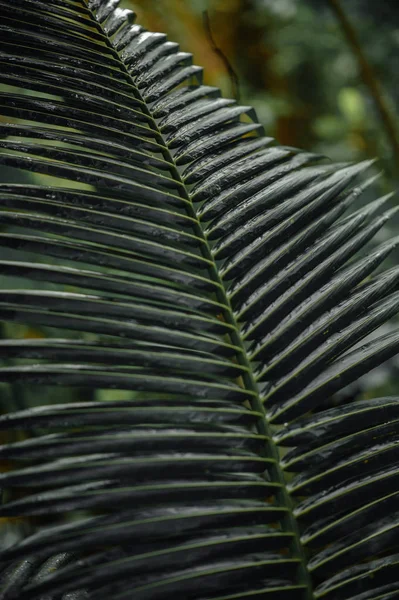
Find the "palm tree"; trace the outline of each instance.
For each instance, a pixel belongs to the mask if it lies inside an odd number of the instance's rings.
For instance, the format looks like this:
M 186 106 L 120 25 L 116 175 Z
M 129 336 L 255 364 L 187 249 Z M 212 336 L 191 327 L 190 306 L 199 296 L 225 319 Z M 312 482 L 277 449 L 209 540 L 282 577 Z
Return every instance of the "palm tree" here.
M 1 183 L 1 271 L 8 288 L 0 291 L 0 307 L 6 333 L 0 341 L 3 406 L 7 408 L 6 391 L 41 389 L 52 398 L 28 407 L 21 397 L 15 410 L 2 410 L 1 429 L 12 441 L 1 445 L 3 503 L 0 516 L 30 524 L 12 544 L 5 544 L 0 554 L 2 600 L 164 600 L 259 599 L 386 600 L 399 597 L 399 504 L 398 433 L 399 403 L 397 398 L 380 398 L 334 406 L 325 400 L 399 350 L 398 332 L 359 343 L 399 310 L 399 268 L 374 272 L 398 243 L 396 239 L 362 250 L 393 213 L 382 209 L 387 197 L 345 214 L 372 178 L 354 188 L 354 179 L 371 164 L 333 165 L 319 156 L 276 145 L 265 135 L 251 108 L 220 97 L 218 90 L 201 84 L 201 69 L 162 34 L 146 32 L 115 0 L 2 0 L 0 25 L 2 109 L 0 152 L 1 164 L 21 174 L 21 183 Z M 41 337 L 25 337 L 9 322 L 41 330 Z M 24 172 L 39 173 L 41 180 L 22 181 Z M 124 395 L 107 401 L 107 388 Z M 70 401 L 63 401 L 66 389 L 76 390 Z

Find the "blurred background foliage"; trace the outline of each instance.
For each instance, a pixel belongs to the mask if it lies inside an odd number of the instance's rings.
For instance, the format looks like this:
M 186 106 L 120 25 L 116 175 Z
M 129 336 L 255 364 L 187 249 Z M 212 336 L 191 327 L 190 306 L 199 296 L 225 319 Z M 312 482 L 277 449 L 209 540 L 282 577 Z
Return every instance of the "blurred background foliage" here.
M 395 0 L 340 0 L 347 18 L 356 32 L 360 45 L 379 84 L 381 96 L 391 117 L 391 133 L 386 128 L 342 26 L 333 10 L 334 0 L 123 0 L 121 5 L 137 12 L 137 22 L 149 30 L 166 32 L 170 40 L 178 42 L 182 50 L 193 53 L 195 63 L 204 66 L 204 83 L 220 87 L 224 96 L 237 98 L 243 104 L 255 107 L 259 121 L 264 125 L 266 133 L 275 137 L 279 143 L 323 154 L 338 162 L 355 161 L 378 157 L 377 170 L 383 173 L 365 198 L 380 196 L 397 188 L 399 157 L 392 142 L 392 135 L 398 140 L 397 125 L 397 109 L 399 101 L 399 73 L 397 67 L 399 43 L 399 2 Z M 363 397 L 399 393 L 399 360 L 394 359 L 342 394 L 340 398 L 360 393 Z M 17 384 L 11 389 L 1 385 L 2 410 L 52 402 L 54 388 L 21 389 Z M 51 331 L 0 322 L 0 337 L 46 337 Z M 0 168 L 0 181 L 30 181 L 51 185 L 53 178 Z M 89 399 L 87 390 L 70 390 L 59 388 L 56 395 L 58 401 L 69 401 L 72 393 L 75 398 Z M 375 244 L 399 233 L 399 219 L 394 220 L 376 237 Z M 132 396 L 129 392 L 105 390 L 97 394 L 96 399 L 111 399 Z M 12 287 L 12 278 L 2 276 L 1 287 Z M 75 336 L 75 332 L 54 332 L 60 337 Z M 7 250 L 1 249 L 3 258 L 7 259 Z M 394 196 L 390 203 L 397 204 L 398 198 Z M 397 255 L 390 260 L 394 263 L 399 260 Z M 35 261 L 33 254 L 26 260 Z

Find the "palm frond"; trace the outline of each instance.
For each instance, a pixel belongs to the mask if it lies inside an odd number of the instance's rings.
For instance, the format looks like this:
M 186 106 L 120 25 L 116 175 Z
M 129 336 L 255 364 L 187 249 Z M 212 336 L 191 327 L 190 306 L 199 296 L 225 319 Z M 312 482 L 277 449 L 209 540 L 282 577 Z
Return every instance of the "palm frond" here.
M 276 145 L 265 135 L 252 109 L 221 98 L 218 89 L 202 85 L 200 68 L 162 34 L 146 32 L 116 0 L 2 0 L 0 31 L 1 114 L 11 122 L 0 122 L 0 165 L 41 176 L 26 184 L 0 183 L 0 270 L 5 281 L 0 292 L 0 316 L 10 332 L 14 323 L 37 328 L 42 336 L 0 339 L 0 382 L 50 390 L 52 401 L 8 413 L 6 402 L 0 418 L 0 429 L 11 441 L 0 446 L 0 459 L 9 467 L 0 474 L 4 498 L 0 517 L 27 519 L 32 531 L 0 551 L 1 600 L 165 599 L 172 597 L 201 600 L 266 599 L 385 600 L 398 596 L 398 515 L 399 473 L 397 465 L 398 400 L 392 397 L 353 402 L 338 408 L 323 408 L 324 400 L 399 351 L 399 332 L 364 339 L 399 311 L 399 270 L 379 268 L 399 240 L 369 245 L 393 213 L 385 196 L 346 214 L 374 178 L 355 184 L 372 161 L 360 165 L 332 164 L 320 156 Z M 104 400 L 103 390 L 124 391 L 123 399 Z M 63 390 L 77 387 L 75 401 L 63 402 Z

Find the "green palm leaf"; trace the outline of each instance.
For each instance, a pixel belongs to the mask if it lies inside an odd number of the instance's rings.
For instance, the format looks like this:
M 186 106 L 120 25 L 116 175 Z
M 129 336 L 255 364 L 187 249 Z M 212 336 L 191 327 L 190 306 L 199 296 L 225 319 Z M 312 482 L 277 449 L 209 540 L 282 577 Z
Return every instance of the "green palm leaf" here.
M 43 335 L 0 339 L 0 383 L 51 389 L 51 403 L 8 412 L 5 400 L 0 427 L 11 441 L 0 446 L 0 459 L 12 466 L 0 474 L 4 496 L 0 517 L 30 519 L 31 530 L 0 552 L 1 599 L 38 600 L 107 599 L 164 600 L 172 597 L 197 600 L 269 599 L 378 600 L 399 597 L 399 540 L 398 399 L 380 398 L 325 409 L 325 399 L 399 351 L 399 332 L 360 342 L 399 311 L 399 269 L 375 272 L 399 243 L 398 239 L 366 247 L 392 214 L 383 197 L 350 214 L 345 213 L 374 178 L 353 188 L 356 177 L 371 165 L 332 165 L 319 156 L 271 144 L 251 109 L 221 98 L 217 89 L 201 85 L 201 71 L 177 45 L 132 23 L 134 15 L 113 0 L 2 0 L 0 31 L 1 113 L 0 164 L 41 175 L 40 183 L 0 184 L 0 270 L 5 280 L 0 293 L 0 315 L 9 332 L 13 323 L 37 327 Z M 104 400 L 105 389 L 124 391 L 123 399 Z M 78 387 L 74 402 L 62 401 L 65 388 Z

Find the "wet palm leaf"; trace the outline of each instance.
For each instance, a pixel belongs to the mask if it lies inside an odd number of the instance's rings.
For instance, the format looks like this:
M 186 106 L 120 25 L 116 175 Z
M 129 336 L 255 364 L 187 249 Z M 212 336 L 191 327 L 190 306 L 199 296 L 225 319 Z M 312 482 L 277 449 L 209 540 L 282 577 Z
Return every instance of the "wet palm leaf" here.
M 43 389 L 43 400 L 10 412 L 5 393 L 0 428 L 8 442 L 0 445 L 2 503 L 0 517 L 26 520 L 31 527 L 0 551 L 2 600 L 163 599 L 212 600 L 267 599 L 383 600 L 399 595 L 399 476 L 398 461 L 399 403 L 395 397 L 353 402 L 338 408 L 323 408 L 328 397 L 399 351 L 399 333 L 361 341 L 399 311 L 399 277 L 397 268 L 381 272 L 381 264 L 398 244 L 397 238 L 379 245 L 372 240 L 392 214 L 383 197 L 354 212 L 349 210 L 372 179 L 360 185 L 357 178 L 371 163 L 333 165 L 321 157 L 276 145 L 264 135 L 252 109 L 221 98 L 217 89 L 201 85 L 201 69 L 162 34 L 149 33 L 134 23 L 134 15 L 113 0 L 1 0 L 0 45 L 0 164 L 39 175 L 30 184 L 0 184 L 1 320 L 16 336 L 0 339 L 0 380 L 3 390 Z M 76 390 L 74 401 L 63 401 L 68 388 Z

